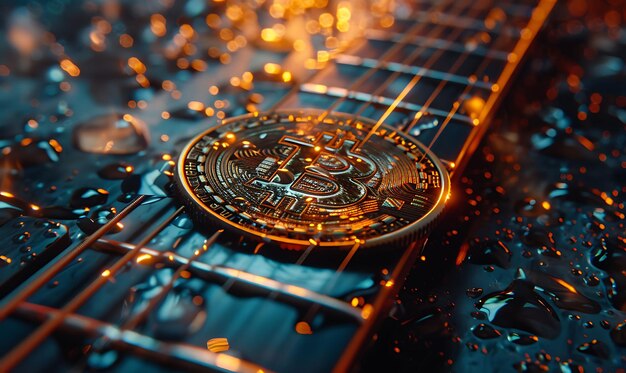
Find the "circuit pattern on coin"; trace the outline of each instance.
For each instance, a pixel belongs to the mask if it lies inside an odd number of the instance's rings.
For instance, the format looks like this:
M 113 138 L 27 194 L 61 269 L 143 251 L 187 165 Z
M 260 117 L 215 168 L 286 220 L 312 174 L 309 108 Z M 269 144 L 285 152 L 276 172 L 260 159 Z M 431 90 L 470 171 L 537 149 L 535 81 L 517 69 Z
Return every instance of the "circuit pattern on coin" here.
M 377 128 L 368 120 L 351 118 L 348 114 L 331 114 L 318 123 L 316 112 L 280 112 L 278 113 L 250 115 L 231 119 L 202 133 L 189 143 L 180 156 L 177 179 L 184 197 L 190 203 L 195 215 L 210 224 L 217 222 L 246 235 L 278 243 L 282 247 L 295 248 L 313 245 L 345 247 L 355 243 L 379 245 L 401 239 L 415 239 L 440 211 L 448 193 L 448 176 L 440 162 L 417 141 L 384 125 Z

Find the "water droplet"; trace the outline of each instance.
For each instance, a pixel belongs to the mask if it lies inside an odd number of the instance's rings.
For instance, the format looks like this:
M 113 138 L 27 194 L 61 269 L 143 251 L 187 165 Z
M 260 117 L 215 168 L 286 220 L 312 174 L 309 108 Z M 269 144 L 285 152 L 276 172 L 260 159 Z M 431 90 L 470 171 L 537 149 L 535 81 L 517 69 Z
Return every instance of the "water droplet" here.
M 497 330 L 489 325 L 482 323 L 472 328 L 472 331 L 475 336 L 482 339 L 490 339 L 497 338 L 501 336 L 501 332 Z
M 623 269 L 626 268 L 626 246 L 616 239 L 611 238 L 609 239 L 602 238 L 599 245 L 595 247 L 591 254 L 591 263 L 598 268 L 604 270 L 610 277 L 604 280 L 607 294 L 614 307 L 622 311 L 626 311 L 626 276 L 623 275 Z
M 522 278 L 532 283 L 543 292 L 550 297 L 557 307 L 564 309 L 592 314 L 597 313 L 601 310 L 600 304 L 582 295 L 578 289 L 573 285 L 560 278 L 539 271 L 527 269 L 525 270 L 519 269 L 515 277 Z
M 116 163 L 105 166 L 98 171 L 98 174 L 101 178 L 106 179 L 114 180 L 119 179 L 124 179 L 128 177 L 133 174 L 134 168 L 126 163 Z
M 189 121 L 195 121 L 200 120 L 207 119 L 207 116 L 203 110 L 194 110 L 190 109 L 186 106 L 179 108 L 174 110 L 170 112 L 171 118 L 181 119 Z
M 108 208 L 105 207 L 94 210 L 89 217 L 83 217 L 78 220 L 77 224 L 80 229 L 87 234 L 91 234 L 107 223 L 115 216 L 117 212 L 115 208 L 111 207 Z M 116 224 L 108 230 L 107 234 L 114 234 L 122 231 L 122 227 L 120 224 Z
M 98 370 L 105 370 L 109 369 L 116 363 L 118 359 L 118 355 L 117 351 L 113 350 L 109 350 L 105 351 L 94 351 L 90 352 L 87 359 L 87 363 L 91 369 Z
M 29 240 L 31 236 L 32 235 L 28 232 L 23 232 L 23 233 L 15 235 L 12 240 L 16 243 L 23 243 Z
M 486 313 L 490 322 L 501 327 L 514 328 L 521 330 L 547 338 L 555 338 L 559 335 L 561 327 L 559 319 L 556 313 L 544 298 L 535 292 L 532 284 L 523 280 L 514 280 L 506 289 L 489 294 L 480 299 L 476 306 L 477 308 Z
M 538 217 L 544 214 L 548 213 L 548 211 L 541 202 L 535 199 L 536 198 L 527 197 L 520 201 L 515 204 L 515 209 L 517 213 L 525 217 Z
M 94 188 L 84 187 L 76 190 L 72 195 L 70 201 L 70 206 L 73 208 L 87 208 L 95 206 L 104 204 L 107 202 L 109 193 L 107 190 L 100 188 Z
M 585 371 L 584 367 L 580 365 L 568 362 L 561 362 L 560 365 L 560 371 L 563 373 L 584 373 Z
M 502 241 L 487 240 L 482 242 L 476 242 L 471 245 L 468 254 L 468 262 L 475 264 L 479 264 L 496 265 L 502 268 L 508 268 L 510 264 L 512 253 Z
M 546 194 L 552 199 L 561 200 L 581 204 L 586 204 L 598 206 L 604 205 L 604 202 L 601 197 L 594 194 L 592 192 L 581 187 L 577 187 L 567 183 L 559 182 L 550 185 L 546 190 Z
M 533 247 L 537 247 L 537 252 L 543 255 L 555 258 L 560 258 L 562 254 L 555 246 L 555 243 L 552 232 L 548 232 L 540 228 L 531 227 L 533 228 L 527 228 L 522 236 L 522 241 L 527 245 Z
M 10 168 L 25 168 L 32 167 L 59 161 L 59 156 L 62 151 L 62 147 L 55 139 L 43 140 L 36 140 L 28 138 L 22 140 L 18 143 L 4 149 L 0 157 L 0 161 L 5 162 Z
M 539 340 L 537 336 L 533 335 L 524 334 L 520 334 L 515 332 L 510 332 L 507 338 L 510 342 L 520 345 L 530 345 L 535 343 Z
M 151 171 L 143 175 L 132 175 L 123 181 L 121 187 L 123 193 L 130 195 L 135 195 L 139 194 L 151 196 L 165 197 L 170 195 L 172 180 L 168 173 L 171 174 L 171 167 L 168 163 L 164 163 L 160 168 Z
M 147 128 L 144 122 L 128 114 L 110 114 L 96 117 L 76 126 L 74 130 L 74 141 L 75 145 L 79 150 L 90 153 L 103 154 L 134 154 L 147 148 L 149 142 L 148 139 Z
M 621 323 L 611 330 L 610 335 L 613 342 L 619 346 L 624 347 L 626 347 L 626 323 Z
M 581 136 L 568 133 L 552 128 L 544 128 L 541 132 L 531 135 L 531 145 L 542 153 L 555 158 L 562 158 L 570 160 L 584 160 L 588 161 L 596 159 L 594 153 L 586 146 L 589 140 L 580 140 Z
M 479 297 L 483 294 L 483 290 L 484 289 L 475 287 L 473 288 L 468 288 L 466 291 L 466 295 L 471 298 L 475 298 Z
M 33 252 L 31 252 L 26 255 L 22 256 L 20 259 L 20 265 L 23 265 L 33 260 L 37 257 L 37 253 Z
M 177 226 L 178 228 L 185 229 L 192 229 L 193 227 L 193 223 L 191 219 L 186 215 L 188 214 L 181 214 L 173 221 L 173 225 Z
M 183 339 L 190 334 L 194 333 L 203 325 L 206 315 L 203 299 L 190 282 L 177 282 L 148 317 L 146 324 L 147 328 L 158 338 L 173 340 Z M 132 288 L 126 302 L 128 306 L 123 318 L 130 318 L 144 308 L 152 298 L 158 294 L 164 285 L 171 280 L 171 270 L 162 270 L 144 282 Z
M 577 347 L 577 350 L 583 353 L 604 359 L 608 359 L 610 357 L 610 353 L 608 347 L 602 342 L 594 339 L 590 342 L 586 342 Z
M 409 131 L 411 136 L 417 137 L 426 130 L 433 129 L 439 125 L 439 119 L 432 115 L 426 114 L 421 117 L 416 121 L 414 125 L 412 125 Z M 413 118 L 407 118 L 407 120 L 401 123 L 402 129 L 406 126 L 411 125 L 413 121 Z

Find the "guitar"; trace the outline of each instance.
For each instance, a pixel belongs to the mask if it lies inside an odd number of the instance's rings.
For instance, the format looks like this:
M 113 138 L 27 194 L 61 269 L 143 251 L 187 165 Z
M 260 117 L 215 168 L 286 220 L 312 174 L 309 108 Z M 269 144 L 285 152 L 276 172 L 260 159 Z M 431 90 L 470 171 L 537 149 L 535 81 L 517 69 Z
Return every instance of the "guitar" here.
M 356 369 L 363 353 L 439 218 L 461 172 L 483 136 L 516 71 L 554 6 L 553 0 L 524 3 L 419 2 L 401 9 L 388 23 L 366 29 L 363 36 L 333 53 L 317 53 L 313 74 L 304 70 L 296 54 L 288 58 L 267 28 L 253 46 L 221 28 L 212 10 L 204 21 L 206 29 L 216 29 L 232 53 L 220 52 L 193 24 L 182 22 L 173 38 L 158 42 L 172 26 L 162 14 L 138 7 L 137 14 L 150 22 L 146 29 L 123 22 L 125 14 L 104 8 L 104 17 L 94 17 L 87 33 L 91 50 L 72 58 L 50 34 L 45 46 L 37 46 L 32 32 L 42 32 L 32 18 L 14 13 L 13 44 L 22 48 L 8 70 L 6 85 L 24 84 L 13 98 L 32 98 L 34 90 L 49 96 L 37 110 L 42 115 L 27 120 L 24 131 L 6 138 L 3 153 L 9 175 L 3 178 L 1 197 L 5 238 L 0 281 L 2 331 L 14 337 L 2 340 L 0 370 L 28 371 L 86 369 L 167 371 L 173 369 L 245 372 L 348 371 Z M 131 53 L 144 31 L 147 45 L 166 57 L 151 64 Z M 230 20 L 241 20 L 246 10 L 239 6 L 224 9 Z M 107 50 L 115 25 L 128 24 L 115 40 L 120 46 Z M 46 63 L 52 56 L 60 61 L 42 75 L 35 62 Z M 182 12 L 195 18 L 203 12 L 190 5 Z M 199 50 L 216 60 L 210 62 L 194 57 Z M 112 105 L 112 97 L 123 100 L 124 110 Z M 285 59 L 282 65 L 266 61 L 278 55 Z M 70 38 L 71 32 L 61 27 L 58 37 Z

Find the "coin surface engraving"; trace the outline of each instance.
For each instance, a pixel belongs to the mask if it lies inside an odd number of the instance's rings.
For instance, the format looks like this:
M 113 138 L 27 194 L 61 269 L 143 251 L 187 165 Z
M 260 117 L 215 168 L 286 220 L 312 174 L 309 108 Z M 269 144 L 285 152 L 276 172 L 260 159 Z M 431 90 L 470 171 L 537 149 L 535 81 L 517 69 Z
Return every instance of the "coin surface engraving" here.
M 409 242 L 419 237 L 441 211 L 449 190 L 449 177 L 439 160 L 414 139 L 385 125 L 375 128 L 373 123 L 364 119 L 354 119 L 346 114 L 332 114 L 317 124 L 316 118 L 319 113 L 308 111 L 250 115 L 230 119 L 194 138 L 181 153 L 177 170 L 177 179 L 183 196 L 197 218 L 207 224 L 217 223 L 244 235 L 270 241 L 287 248 L 299 248 L 315 245 L 326 247 L 349 247 L 358 241 L 362 247 Z

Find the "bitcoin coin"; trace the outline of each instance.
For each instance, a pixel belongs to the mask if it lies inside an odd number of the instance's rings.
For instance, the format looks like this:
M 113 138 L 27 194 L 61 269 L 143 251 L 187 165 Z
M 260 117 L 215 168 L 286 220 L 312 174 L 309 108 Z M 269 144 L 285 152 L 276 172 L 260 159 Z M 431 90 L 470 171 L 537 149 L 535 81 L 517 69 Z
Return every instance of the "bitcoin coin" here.
M 361 248 L 390 244 L 406 244 L 424 234 L 443 208 L 449 192 L 449 177 L 441 162 L 418 141 L 386 125 L 376 126 L 370 120 L 353 118 L 347 114 L 332 114 L 317 122 L 319 113 L 314 111 L 293 112 L 250 115 L 229 119 L 197 136 L 185 148 L 179 157 L 176 177 L 182 195 L 196 221 L 206 225 L 229 228 L 237 233 L 274 243 L 285 248 L 301 248 L 313 245 L 324 247 L 350 247 L 358 241 Z

